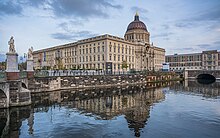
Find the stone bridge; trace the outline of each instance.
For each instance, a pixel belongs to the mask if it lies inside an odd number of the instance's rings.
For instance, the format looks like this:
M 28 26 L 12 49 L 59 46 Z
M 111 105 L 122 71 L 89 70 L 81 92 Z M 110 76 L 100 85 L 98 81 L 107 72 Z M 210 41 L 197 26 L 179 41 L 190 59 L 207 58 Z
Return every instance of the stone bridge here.
M 0 107 L 4 108 L 8 108 L 9 106 L 9 83 L 5 82 L 0 82 Z
M 184 78 L 187 79 L 195 79 L 202 78 L 206 79 L 210 78 L 208 79 L 212 78 L 211 79 L 213 78 L 217 80 L 220 80 L 220 70 L 185 70 L 184 73 Z
M 27 105 L 31 103 L 31 98 L 30 91 L 28 89 L 28 79 L 19 79 L 21 80 L 9 81 L 0 81 L 0 108 L 7 108 L 11 106 L 16 106 Z

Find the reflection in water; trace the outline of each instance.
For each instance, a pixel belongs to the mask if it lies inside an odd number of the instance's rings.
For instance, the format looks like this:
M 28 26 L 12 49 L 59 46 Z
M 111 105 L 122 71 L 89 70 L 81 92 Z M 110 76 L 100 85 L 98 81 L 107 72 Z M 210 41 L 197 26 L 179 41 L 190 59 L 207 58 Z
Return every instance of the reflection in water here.
M 170 88 L 171 90 L 180 91 L 186 93 L 197 94 L 204 96 L 202 97 L 213 98 L 218 98 L 216 97 L 220 96 L 220 82 L 216 82 L 209 84 L 202 84 L 196 81 L 184 81 L 182 82 L 174 84 L 176 85 L 171 85 Z
M 19 137 L 19 130 L 24 120 L 27 119 L 28 130 L 30 137 L 34 132 L 34 113 L 43 112 L 48 112 L 51 105 L 57 104 L 60 106 L 64 106 L 67 108 L 72 109 L 77 108 L 82 114 L 91 113 L 96 119 L 101 120 L 110 120 L 116 117 L 121 115 L 125 115 L 125 119 L 127 120 L 128 126 L 134 132 L 136 136 L 140 136 L 140 129 L 144 128 L 149 117 L 150 107 L 154 102 L 158 102 L 166 97 L 162 94 L 162 89 L 149 89 L 145 86 L 131 86 L 124 88 L 102 89 L 85 90 L 71 91 L 58 91 L 50 93 L 41 93 L 32 95 L 32 100 L 34 101 L 32 107 L 12 108 L 14 109 L 1 109 L 1 123 L 0 128 L 1 132 L 1 136 L 14 137 Z M 154 83 L 153 86 L 157 86 Z
M 73 90 L 57 91 L 49 93 L 40 93 L 32 95 L 33 104 L 30 106 L 18 108 L 4 109 L 0 109 L 0 137 L 32 137 L 30 136 L 38 137 L 129 137 L 134 136 L 138 137 L 142 136 L 169 137 L 177 136 L 172 133 L 177 133 L 179 126 L 177 122 L 181 122 L 182 120 L 181 116 L 170 122 L 165 126 L 162 124 L 167 124 L 166 120 L 170 118 L 173 119 L 174 115 L 179 115 L 178 107 L 183 107 L 184 103 L 179 103 L 173 98 L 169 99 L 175 101 L 175 103 L 166 101 L 165 96 L 169 98 L 174 95 L 168 96 L 170 90 L 174 90 L 174 93 L 180 92 L 192 95 L 198 95 L 210 98 L 217 98 L 220 94 L 220 83 L 216 82 L 210 85 L 199 84 L 198 82 L 194 81 L 190 82 L 150 84 L 142 86 L 133 86 L 122 88 L 101 89 L 83 90 Z M 151 110 L 155 103 L 160 103 L 158 105 L 162 105 L 161 109 L 155 110 Z M 189 127 L 186 122 L 186 126 L 182 123 L 181 133 L 185 134 L 185 128 Z M 169 84 L 169 88 L 158 88 L 161 86 L 165 87 Z M 176 103 L 177 109 L 172 105 Z M 190 109 L 182 109 L 181 110 L 187 111 Z M 168 111 L 170 105 L 172 110 Z M 167 127 L 170 132 L 165 131 Z M 218 119 L 214 121 L 218 124 Z M 168 91 L 168 93 L 164 93 L 164 91 Z M 166 108 L 162 108 L 164 104 Z M 216 131 L 213 135 L 217 135 Z M 195 135 L 200 137 L 201 135 Z

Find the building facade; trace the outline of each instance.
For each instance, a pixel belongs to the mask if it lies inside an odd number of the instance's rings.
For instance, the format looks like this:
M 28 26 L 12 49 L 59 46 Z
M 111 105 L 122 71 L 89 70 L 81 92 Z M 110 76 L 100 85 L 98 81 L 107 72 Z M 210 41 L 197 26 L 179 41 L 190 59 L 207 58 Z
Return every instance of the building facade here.
M 208 51 L 202 51 L 202 53 L 183 54 L 179 54 L 169 55 L 166 56 L 166 62 L 169 63 L 170 67 L 170 70 L 176 71 L 180 70 L 179 71 L 186 69 L 195 70 L 220 70 L 220 52 L 219 52 L 216 50 L 212 50 Z
M 127 71 L 132 69 L 137 70 L 160 70 L 162 67 L 162 65 L 165 61 L 165 49 L 154 46 L 152 42 L 150 45 L 150 35 L 145 24 L 139 20 L 139 15 L 136 13 L 134 20 L 128 26 L 124 38 L 119 37 L 110 35 L 107 34 L 90 38 L 77 41 L 77 42 L 56 46 L 49 48 L 36 51 L 33 52 L 34 62 L 34 69 L 41 69 L 47 67 L 54 69 L 95 69 L 117 71 Z

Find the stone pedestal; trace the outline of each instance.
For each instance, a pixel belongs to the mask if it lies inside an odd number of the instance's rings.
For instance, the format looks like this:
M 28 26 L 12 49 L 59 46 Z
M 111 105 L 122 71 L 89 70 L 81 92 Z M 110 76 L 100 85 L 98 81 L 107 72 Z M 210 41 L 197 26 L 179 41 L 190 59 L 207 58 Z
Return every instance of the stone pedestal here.
M 6 70 L 6 74 L 7 80 L 18 80 L 19 78 L 18 62 L 18 54 L 16 53 L 9 52 L 7 53 L 6 54 L 7 58 L 5 59 L 7 59 Z
M 33 63 L 33 59 L 28 59 L 27 62 L 27 71 L 26 69 L 27 74 L 27 78 L 33 78 L 34 76 Z

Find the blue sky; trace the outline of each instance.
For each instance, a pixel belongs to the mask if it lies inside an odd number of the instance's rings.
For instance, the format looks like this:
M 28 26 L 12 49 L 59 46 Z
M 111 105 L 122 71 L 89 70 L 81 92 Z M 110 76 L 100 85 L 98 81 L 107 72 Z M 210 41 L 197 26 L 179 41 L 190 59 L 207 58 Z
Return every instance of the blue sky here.
M 5 53 L 9 50 L 7 44 L 10 36 L 14 36 L 16 50 L 21 55 L 27 51 L 29 47 L 33 46 L 35 50 L 49 47 L 76 41 L 81 39 L 103 34 L 110 34 L 123 37 L 128 25 L 133 19 L 135 12 L 139 12 L 140 18 L 146 25 L 151 36 L 151 40 L 155 45 L 166 49 L 166 54 L 200 52 L 203 50 L 220 50 L 220 0 L 145 0 L 0 0 L 0 53 Z

